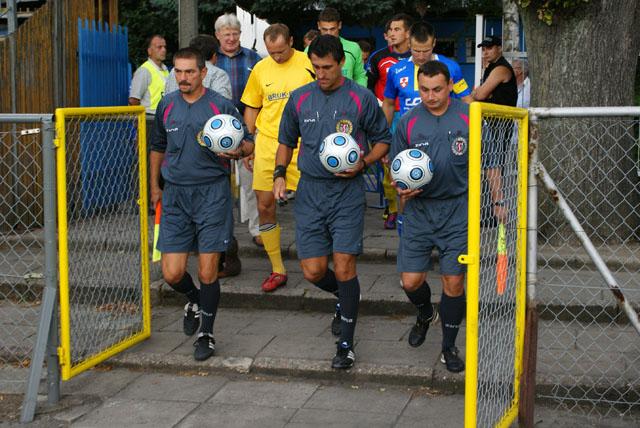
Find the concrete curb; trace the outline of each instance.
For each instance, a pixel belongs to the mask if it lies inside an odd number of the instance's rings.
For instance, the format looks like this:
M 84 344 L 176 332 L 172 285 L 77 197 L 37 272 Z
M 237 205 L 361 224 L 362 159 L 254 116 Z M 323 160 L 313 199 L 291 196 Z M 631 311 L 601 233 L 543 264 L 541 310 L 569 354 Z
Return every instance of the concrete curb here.
M 235 289 L 223 286 L 220 306 L 224 308 L 238 308 L 322 312 L 330 313 L 334 310 L 335 298 L 323 294 L 307 293 L 303 290 L 291 293 L 264 293 L 257 288 L 250 290 L 243 288 Z M 629 324 L 629 320 L 621 309 L 612 302 L 609 306 L 589 305 L 559 305 L 555 303 L 549 303 L 539 302 L 537 308 L 540 319 L 545 320 L 596 322 L 607 324 L 613 321 L 622 324 Z M 359 315 L 408 315 L 413 317 L 416 313 L 416 308 L 406 298 L 402 292 L 396 296 L 380 297 L 380 295 L 368 296 L 363 295 L 359 309 Z M 183 306 L 186 302 L 185 298 L 165 284 L 163 280 L 159 279 L 151 283 L 151 302 L 153 306 Z M 434 295 L 431 300 L 437 310 L 439 304 L 439 296 Z
M 300 311 L 324 312 L 331 313 L 335 308 L 335 297 L 306 293 L 302 290 L 295 294 L 264 293 L 257 288 L 254 292 L 246 289 L 230 290 L 223 286 L 220 306 L 226 308 L 266 309 Z M 407 299 L 401 300 L 377 298 L 363 298 L 360 303 L 359 315 L 415 315 L 416 309 Z M 181 306 L 185 304 L 184 297 L 164 284 L 164 280 L 159 279 L 151 284 L 151 305 L 176 306 Z
M 244 357 L 224 357 L 214 356 L 203 362 L 196 362 L 191 355 L 141 353 L 130 352 L 110 358 L 105 364 L 112 366 L 140 370 L 151 370 L 167 372 L 201 372 L 213 374 L 237 374 L 272 375 L 306 379 L 327 380 L 346 382 L 367 382 L 394 385 L 405 385 L 434 387 L 450 393 L 464 394 L 464 373 L 454 374 L 447 372 L 444 368 L 418 367 L 413 366 L 358 363 L 352 369 L 343 371 L 331 369 L 329 361 L 319 360 L 258 357 L 254 358 Z

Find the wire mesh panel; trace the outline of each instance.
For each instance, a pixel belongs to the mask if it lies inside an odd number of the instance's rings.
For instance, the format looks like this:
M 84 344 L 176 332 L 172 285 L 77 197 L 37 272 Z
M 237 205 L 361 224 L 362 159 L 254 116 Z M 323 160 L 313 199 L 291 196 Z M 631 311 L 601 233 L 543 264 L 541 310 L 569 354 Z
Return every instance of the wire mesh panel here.
M 617 307 L 615 298 L 548 193 L 540 189 L 538 226 L 538 284 L 536 290 L 540 320 L 538 339 L 538 397 L 554 402 L 559 408 L 595 417 L 637 413 L 640 408 L 640 337 Z M 589 117 L 559 117 L 539 119 L 540 159 L 618 283 L 625 297 L 637 309 L 640 305 L 640 208 L 640 167 L 638 155 L 639 133 L 638 113 L 633 117 L 605 117 L 606 109 L 600 115 L 592 113 Z
M 149 313 L 146 176 L 146 151 L 144 133 L 144 108 L 114 108 L 58 109 L 56 113 L 59 144 L 58 155 L 58 178 L 60 249 L 61 354 L 62 378 L 67 379 L 150 335 Z
M 468 329 L 467 340 L 466 404 L 465 425 L 482 427 L 507 426 L 516 417 L 519 392 L 519 378 L 522 367 L 525 297 L 527 155 L 527 121 L 526 110 L 477 103 L 472 105 L 470 125 L 469 236 L 467 310 Z
M 43 224 L 44 219 L 42 173 L 42 135 L 39 123 L 21 124 L 0 124 L 0 382 L 12 391 L 22 392 L 22 386 L 26 379 L 37 332 L 39 311 L 43 288 L 44 261 Z

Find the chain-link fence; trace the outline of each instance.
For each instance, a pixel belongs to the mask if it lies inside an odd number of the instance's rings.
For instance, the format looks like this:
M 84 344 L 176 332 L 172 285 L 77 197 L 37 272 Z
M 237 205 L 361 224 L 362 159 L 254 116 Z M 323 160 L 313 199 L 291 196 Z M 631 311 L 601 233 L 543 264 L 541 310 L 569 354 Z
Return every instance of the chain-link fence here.
M 44 221 L 42 159 L 42 142 L 41 123 L 0 123 L 0 381 L 15 392 L 23 392 L 31 360 L 38 324 L 38 318 L 44 282 L 44 251 L 43 228 Z
M 640 336 L 633 328 L 625 314 L 618 309 L 616 298 L 573 232 L 555 202 L 556 197 L 539 184 L 537 297 L 539 317 L 537 364 L 537 397 L 554 403 L 560 408 L 592 416 L 636 413 L 640 408 Z M 611 111 L 604 109 L 580 113 L 581 109 L 557 109 L 557 113 L 538 111 L 532 124 L 539 138 L 539 154 L 541 162 L 611 272 L 624 296 L 637 309 L 640 305 L 640 282 L 638 275 L 640 268 L 640 168 L 638 156 L 640 108 L 626 116 L 611 117 Z
M 119 108 L 86 109 L 60 109 L 56 111 L 58 137 L 61 142 L 58 154 L 59 175 L 64 175 L 67 180 L 58 182 L 60 246 L 61 342 L 63 353 L 61 357 L 63 379 L 69 378 L 150 335 L 149 306 L 147 214 L 146 191 L 146 150 L 143 138 L 139 138 L 139 127 L 145 124 L 143 109 Z
M 527 119 L 525 110 L 478 104 L 472 106 L 470 123 L 469 238 L 469 276 L 467 284 L 468 309 L 467 314 L 467 373 L 465 425 L 484 427 L 507 424 L 516 417 L 522 357 L 525 277 L 527 149 L 526 138 Z M 455 154 L 456 144 L 464 144 L 452 135 L 452 148 Z M 481 152 L 476 149 L 480 140 L 481 136 Z M 476 404 L 471 405 L 470 397 Z

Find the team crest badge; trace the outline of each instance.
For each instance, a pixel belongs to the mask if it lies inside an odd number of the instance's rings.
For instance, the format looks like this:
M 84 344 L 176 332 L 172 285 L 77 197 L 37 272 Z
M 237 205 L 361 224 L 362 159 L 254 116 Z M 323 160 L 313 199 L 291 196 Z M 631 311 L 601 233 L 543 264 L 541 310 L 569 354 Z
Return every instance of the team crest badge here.
M 409 78 L 405 76 L 406 77 L 401 77 L 399 83 L 402 88 L 406 88 L 408 85 Z
M 460 156 L 466 153 L 468 148 L 468 143 L 466 139 L 460 136 L 459 135 L 452 143 L 452 144 L 451 148 L 454 155 L 459 156 Z
M 336 130 L 336 132 L 340 132 L 344 133 L 351 134 L 353 127 L 351 121 L 344 119 L 337 121 Z
M 204 141 L 203 136 L 203 132 L 202 130 L 197 134 L 196 138 L 196 142 L 197 140 L 198 144 L 204 147 L 207 147 Z

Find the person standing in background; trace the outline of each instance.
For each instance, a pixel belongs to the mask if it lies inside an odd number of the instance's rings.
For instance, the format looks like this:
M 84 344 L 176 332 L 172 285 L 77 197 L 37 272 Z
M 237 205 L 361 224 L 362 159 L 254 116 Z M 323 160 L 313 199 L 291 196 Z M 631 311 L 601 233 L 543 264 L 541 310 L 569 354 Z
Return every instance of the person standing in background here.
M 156 108 L 164 94 L 166 81 L 168 77 L 169 72 L 166 66 L 163 62 L 166 58 L 167 51 L 166 46 L 166 42 L 163 36 L 157 34 L 150 36 L 147 40 L 147 48 L 148 58 L 134 73 L 131 83 L 128 102 L 131 106 L 141 105 L 145 107 L 147 114 L 155 114 Z
M 219 42 L 217 66 L 228 73 L 231 83 L 232 101 L 242 115 L 244 112 L 244 105 L 240 100 L 252 69 L 261 58 L 257 53 L 250 49 L 242 47 L 240 43 L 241 25 L 235 14 L 226 13 L 215 20 L 215 35 Z M 260 247 L 263 245 L 259 230 L 259 223 L 256 197 L 252 189 L 253 175 L 253 155 L 242 159 L 238 164 L 238 171 L 240 182 L 240 198 L 241 216 L 240 221 L 248 220 L 248 229 L 254 244 Z

